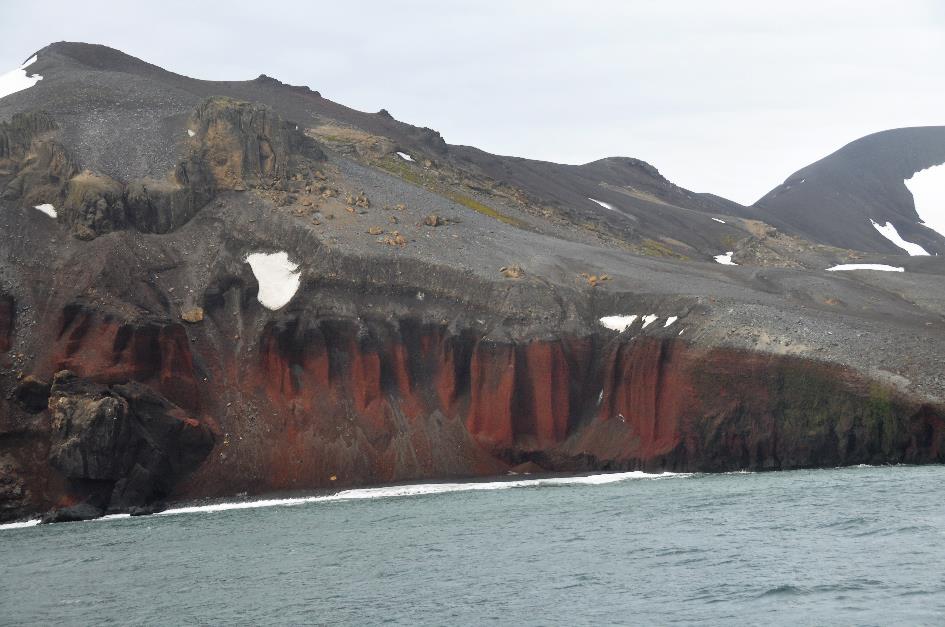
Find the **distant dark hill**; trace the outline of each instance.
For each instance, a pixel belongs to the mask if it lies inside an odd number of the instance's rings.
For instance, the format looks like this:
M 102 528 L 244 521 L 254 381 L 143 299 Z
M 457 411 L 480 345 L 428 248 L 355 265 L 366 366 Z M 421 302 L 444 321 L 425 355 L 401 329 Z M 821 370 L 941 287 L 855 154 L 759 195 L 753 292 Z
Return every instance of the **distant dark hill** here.
M 828 156 L 796 172 L 753 205 L 763 220 L 770 219 L 793 229 L 798 235 L 830 245 L 864 251 L 903 254 L 902 250 L 881 235 L 871 224 L 871 220 L 881 224 L 892 223 L 903 239 L 921 246 L 931 253 L 945 254 L 945 238 L 919 223 L 912 195 L 903 181 L 922 169 L 945 163 L 945 126 L 896 129 L 873 134 L 854 141 Z

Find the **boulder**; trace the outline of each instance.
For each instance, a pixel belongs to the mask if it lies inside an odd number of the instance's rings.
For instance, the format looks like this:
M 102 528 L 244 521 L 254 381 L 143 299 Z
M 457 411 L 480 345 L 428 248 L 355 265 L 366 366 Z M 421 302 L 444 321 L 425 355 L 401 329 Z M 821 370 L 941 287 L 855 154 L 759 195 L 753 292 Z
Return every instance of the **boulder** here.
M 204 320 L 204 310 L 200 307 L 194 307 L 183 312 L 180 314 L 181 319 L 189 323 L 198 323 Z
M 94 519 L 102 516 L 105 512 L 101 507 L 91 503 L 80 503 L 75 505 L 51 510 L 42 517 L 42 524 L 66 522 L 73 522 Z

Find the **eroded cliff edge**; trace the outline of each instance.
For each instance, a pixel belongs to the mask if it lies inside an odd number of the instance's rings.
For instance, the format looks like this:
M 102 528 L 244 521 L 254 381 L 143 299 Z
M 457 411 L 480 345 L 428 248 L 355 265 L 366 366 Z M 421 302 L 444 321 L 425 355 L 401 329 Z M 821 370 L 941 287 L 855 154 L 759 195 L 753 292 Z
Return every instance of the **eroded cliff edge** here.
M 195 333 L 179 323 L 139 325 L 84 312 L 64 316 L 55 347 L 36 376 L 55 378 L 47 405 L 8 404 L 3 423 L 4 462 L 21 481 L 2 495 L 5 518 L 92 502 L 102 512 L 145 507 L 158 500 L 377 483 L 412 479 L 499 474 L 527 460 L 549 470 L 637 469 L 686 471 L 765 470 L 859 464 L 942 462 L 943 415 L 940 407 L 915 401 L 845 368 L 793 357 L 697 346 L 674 337 L 615 338 L 598 335 L 521 342 L 493 341 L 473 333 L 453 334 L 446 326 L 405 319 L 392 323 L 288 316 L 265 324 L 257 337 L 241 338 L 244 350 L 234 351 L 214 339 L 213 319 L 231 314 L 209 307 L 207 327 Z M 147 443 L 163 433 L 157 453 L 142 453 L 129 432 L 151 422 Z M 113 434 L 100 431 L 116 416 L 120 427 Z

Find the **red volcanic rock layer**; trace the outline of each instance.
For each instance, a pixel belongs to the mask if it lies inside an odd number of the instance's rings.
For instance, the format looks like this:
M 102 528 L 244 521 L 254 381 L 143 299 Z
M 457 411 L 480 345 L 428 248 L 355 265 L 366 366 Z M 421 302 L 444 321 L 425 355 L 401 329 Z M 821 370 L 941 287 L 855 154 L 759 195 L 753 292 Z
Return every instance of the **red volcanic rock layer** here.
M 214 427 L 216 446 L 205 462 L 175 490 L 178 498 L 313 488 L 418 479 L 497 474 L 525 461 L 550 470 L 634 469 L 706 470 L 773 469 L 865 463 L 944 461 L 945 424 L 942 408 L 917 404 L 840 367 L 788 357 L 723 349 L 704 349 L 676 339 L 591 337 L 499 343 L 407 320 L 396 325 L 295 319 L 268 324 L 255 341 L 218 328 L 211 318 L 202 325 L 127 323 L 79 308 L 66 310 L 58 340 L 34 371 L 42 378 L 65 367 L 100 383 L 143 382 Z M 55 472 L 32 464 L 32 493 L 56 500 Z
M 0 353 L 9 351 L 12 343 L 12 337 L 15 313 L 15 304 L 13 298 L 6 295 L 0 294 Z
M 69 370 L 80 376 L 101 383 L 119 383 L 134 381 L 146 383 L 181 406 L 193 410 L 200 408 L 189 338 L 182 324 L 150 323 L 129 323 L 73 305 L 64 311 L 58 341 L 40 369 L 47 378 L 56 371 Z

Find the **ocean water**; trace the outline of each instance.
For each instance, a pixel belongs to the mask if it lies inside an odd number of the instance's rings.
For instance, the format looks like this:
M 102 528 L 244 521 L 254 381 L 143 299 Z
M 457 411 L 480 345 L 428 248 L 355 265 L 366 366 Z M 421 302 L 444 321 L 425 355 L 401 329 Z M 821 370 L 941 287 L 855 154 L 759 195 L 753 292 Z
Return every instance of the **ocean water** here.
M 486 623 L 529 625 L 688 624 L 828 624 L 851 625 L 938 624 L 945 622 L 945 466 L 860 468 L 749 474 L 655 476 L 633 473 L 570 478 L 394 487 L 346 491 L 338 495 L 177 509 L 158 516 L 0 529 L 0 624 L 191 624 L 195 623 L 475 625 Z

